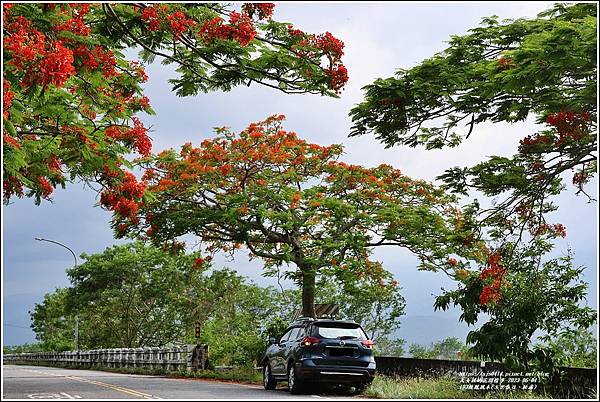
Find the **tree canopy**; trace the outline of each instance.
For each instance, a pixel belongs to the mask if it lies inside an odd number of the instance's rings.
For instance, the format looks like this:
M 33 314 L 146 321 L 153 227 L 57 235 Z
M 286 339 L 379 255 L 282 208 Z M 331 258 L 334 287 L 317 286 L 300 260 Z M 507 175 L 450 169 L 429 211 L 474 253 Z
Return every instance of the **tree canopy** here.
M 314 290 L 317 273 L 336 278 L 342 282 L 351 282 L 366 276 L 383 280 L 385 271 L 381 264 L 369 258 L 372 248 L 379 246 L 398 246 L 407 248 L 420 257 L 423 268 L 452 268 L 447 263 L 447 254 L 482 251 L 469 226 L 467 214 L 454 215 L 453 197 L 424 181 L 411 179 L 389 165 L 367 168 L 336 161 L 343 151 L 340 145 L 323 146 L 308 143 L 282 128 L 283 116 L 272 116 L 264 121 L 252 124 L 237 135 L 226 128 L 220 129 L 217 138 L 204 140 L 198 148 L 186 143 L 178 154 L 175 150 L 166 151 L 154 158 L 143 176 L 152 199 L 140 204 L 136 214 L 115 212 L 113 224 L 118 235 L 132 235 L 183 249 L 178 237 L 188 234 L 197 236 L 201 248 L 210 255 L 218 250 L 232 253 L 243 246 L 249 250 L 251 258 L 260 257 L 265 263 L 265 273 L 273 276 L 282 265 L 293 264 L 298 269 L 286 271 L 287 276 L 303 286 L 303 314 L 314 317 Z M 392 286 L 383 281 L 381 286 Z
M 589 327 L 595 320 L 594 311 L 581 305 L 588 287 L 581 280 L 582 268 L 573 267 L 573 254 L 553 258 L 548 254 L 553 247 L 553 238 L 566 237 L 567 229 L 563 224 L 547 222 L 547 215 L 558 208 L 551 200 L 565 189 L 564 180 L 568 177 L 578 193 L 593 199 L 585 186 L 597 171 L 597 4 L 559 4 L 531 19 L 500 20 L 495 16 L 484 18 L 482 26 L 472 29 L 465 35 L 451 37 L 448 48 L 412 68 L 398 71 L 394 77 L 379 79 L 365 87 L 365 100 L 350 111 L 354 123 L 351 135 L 373 134 L 388 147 L 396 145 L 423 146 L 429 149 L 458 146 L 478 131 L 478 125 L 485 122 L 517 123 L 531 116 L 546 127 L 539 132 L 528 134 L 515 146 L 517 153 L 509 157 L 492 156 L 472 167 L 456 167 L 448 169 L 439 177 L 445 190 L 463 196 L 464 210 L 469 211 L 477 238 L 487 244 L 483 259 L 449 257 L 459 289 L 444 291 L 436 300 L 435 307 L 445 309 L 451 305 L 460 306 L 463 311 L 461 319 L 472 325 L 486 312 L 490 318 L 480 329 L 472 331 L 467 339 L 475 355 L 504 360 L 517 366 L 535 363 L 549 370 L 558 362 L 548 348 L 533 345 L 533 334 L 538 329 L 549 337 Z M 475 197 L 491 197 L 484 209 Z
M 128 200 L 112 208 L 130 208 L 143 198 L 143 188 L 127 170 L 133 167 L 130 157 L 150 155 L 153 141 L 139 117 L 140 113 L 153 114 L 149 99 L 143 95 L 143 84 L 148 78 L 143 67 L 158 57 L 164 62 L 177 64 L 178 77 L 172 80 L 173 88 L 178 95 L 185 96 L 213 90 L 229 90 L 235 86 L 256 83 L 289 93 L 317 93 L 334 97 L 342 90 L 348 78 L 342 59 L 344 43 L 328 32 L 318 35 L 306 33 L 288 24 L 272 20 L 274 5 L 270 3 L 247 3 L 237 10 L 225 4 L 65 3 L 3 3 L 3 176 L 4 202 L 8 203 L 12 197 L 33 197 L 36 203 L 50 198 L 54 189 L 79 178 L 99 190 L 110 189 Z M 126 59 L 125 50 L 139 49 L 141 61 Z
M 531 116 L 547 126 L 545 130 L 525 136 L 520 142 L 517 154 L 511 157 L 494 156 L 472 167 L 458 167 L 447 170 L 440 178 L 445 181 L 447 189 L 462 194 L 474 189 L 490 197 L 499 197 L 497 204 L 481 213 L 482 222 L 502 223 L 504 233 L 529 231 L 533 234 L 550 231 L 564 233 L 564 228 L 546 223 L 545 214 L 556 209 L 547 199 L 563 190 L 563 175 L 574 170 L 571 180 L 578 193 L 587 194 L 584 186 L 595 175 L 597 163 L 597 4 L 576 4 L 572 5 L 557 5 L 535 18 L 498 21 L 497 17 L 484 18 L 482 25 L 461 36 L 452 36 L 447 49 L 408 70 L 399 70 L 395 77 L 380 79 L 365 87 L 365 100 L 350 111 L 354 123 L 352 135 L 374 134 L 386 145 L 423 145 L 429 149 L 457 145 L 477 131 L 476 125 L 485 122 L 520 122 Z

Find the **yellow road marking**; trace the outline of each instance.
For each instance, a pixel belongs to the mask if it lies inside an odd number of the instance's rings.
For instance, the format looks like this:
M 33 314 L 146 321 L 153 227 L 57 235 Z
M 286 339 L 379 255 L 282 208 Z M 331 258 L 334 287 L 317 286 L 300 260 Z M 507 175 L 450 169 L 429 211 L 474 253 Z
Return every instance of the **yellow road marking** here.
M 138 391 L 123 387 L 97 381 L 85 379 L 80 377 L 63 375 L 42 371 L 27 369 L 23 369 L 21 370 L 29 371 L 40 374 L 44 374 L 57 377 L 61 377 L 76 381 L 92 384 L 111 389 L 135 396 L 140 397 L 147 399 L 161 399 L 156 396 Z

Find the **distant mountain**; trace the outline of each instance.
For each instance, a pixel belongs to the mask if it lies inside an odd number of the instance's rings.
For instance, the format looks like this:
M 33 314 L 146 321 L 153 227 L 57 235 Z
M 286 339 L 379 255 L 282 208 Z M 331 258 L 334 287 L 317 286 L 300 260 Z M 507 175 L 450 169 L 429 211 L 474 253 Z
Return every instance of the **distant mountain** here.
M 408 315 L 401 318 L 401 327 L 392 336 L 405 339 L 407 347 L 413 343 L 427 345 L 444 339 L 448 337 L 455 337 L 459 339 L 464 343 L 469 332 L 479 327 L 479 325 L 469 327 L 463 322 L 459 322 L 458 316 L 428 315 Z

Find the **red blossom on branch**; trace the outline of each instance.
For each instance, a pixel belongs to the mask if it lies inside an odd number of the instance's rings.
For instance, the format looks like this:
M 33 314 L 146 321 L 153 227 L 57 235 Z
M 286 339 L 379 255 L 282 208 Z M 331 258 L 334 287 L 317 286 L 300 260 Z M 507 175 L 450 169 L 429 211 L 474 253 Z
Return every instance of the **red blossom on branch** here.
M 244 12 L 252 18 L 256 15 L 259 20 L 267 19 L 271 18 L 275 7 L 275 3 L 245 3 L 242 7 L 242 11 Z

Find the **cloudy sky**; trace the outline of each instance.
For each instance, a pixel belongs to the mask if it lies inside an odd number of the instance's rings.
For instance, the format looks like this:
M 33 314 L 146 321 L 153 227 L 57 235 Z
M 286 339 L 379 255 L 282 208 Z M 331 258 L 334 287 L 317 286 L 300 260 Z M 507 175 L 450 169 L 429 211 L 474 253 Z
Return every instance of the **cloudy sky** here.
M 483 16 L 497 15 L 501 18 L 532 17 L 552 4 L 543 2 L 495 3 L 368 3 L 303 4 L 277 4 L 274 19 L 288 21 L 305 31 L 317 33 L 328 31 L 345 42 L 344 62 L 349 72 L 350 80 L 340 99 L 323 98 L 316 95 L 286 95 L 265 87 L 241 87 L 227 93 L 210 93 L 191 98 L 177 98 L 170 91 L 167 79 L 173 76 L 172 70 L 157 63 L 146 69 L 150 77 L 145 89 L 158 116 L 142 118 L 153 130 L 154 152 L 190 141 L 195 144 L 212 135 L 212 127 L 226 125 L 237 131 L 272 114 L 286 114 L 286 128 L 296 132 L 306 140 L 324 145 L 341 142 L 345 148 L 344 161 L 369 166 L 387 163 L 399 168 L 410 177 L 432 180 L 448 167 L 471 165 L 490 155 L 512 155 L 520 139 L 536 130 L 534 123 L 481 125 L 470 139 L 458 148 L 433 151 L 400 147 L 385 149 L 371 136 L 349 139 L 347 135 L 351 124 L 348 113 L 351 107 L 362 100 L 361 87 L 380 77 L 389 77 L 397 68 L 409 68 L 444 48 L 451 34 L 465 34 L 468 29 L 478 25 Z M 78 254 L 100 252 L 110 245 L 124 242 L 114 240 L 109 226 L 110 214 L 96 206 L 96 193 L 77 183 L 55 193 L 53 202 L 35 206 L 30 199 L 16 200 L 3 208 L 3 257 L 2 272 L 3 344 L 8 345 L 35 341 L 34 333 L 29 329 L 29 311 L 48 292 L 68 284 L 65 270 L 73 265 L 72 254 L 55 244 L 34 241 L 34 237 L 42 237 L 64 243 Z M 416 271 L 417 260 L 407 252 L 396 249 L 381 249 L 375 254 L 396 277 L 407 300 L 406 316 L 398 335 L 412 342 L 429 342 L 449 336 L 465 337 L 469 328 L 457 322 L 459 311 L 433 312 L 432 304 L 441 287 L 451 288 L 454 284 L 441 275 Z M 575 251 L 575 264 L 586 266 L 585 278 L 590 284 L 589 305 L 597 307 L 597 204 L 589 204 L 569 190 L 557 200 L 561 208 L 553 218 L 567 227 L 568 237 L 557 245 L 556 252 L 560 254 L 571 248 Z M 242 256 L 233 262 L 216 259 L 262 285 L 276 285 L 275 279 L 262 277 L 260 264 L 247 262 Z

